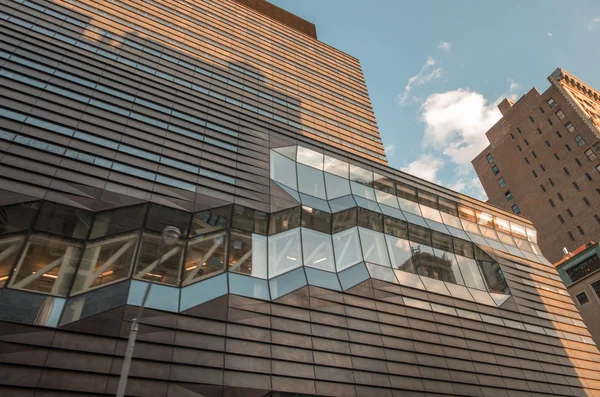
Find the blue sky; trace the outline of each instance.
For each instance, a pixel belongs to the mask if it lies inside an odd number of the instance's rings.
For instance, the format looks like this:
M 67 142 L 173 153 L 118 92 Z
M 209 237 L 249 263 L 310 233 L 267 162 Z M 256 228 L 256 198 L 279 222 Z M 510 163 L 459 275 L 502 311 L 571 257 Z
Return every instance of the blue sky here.
M 471 159 L 486 146 L 485 132 L 500 116 L 494 104 L 505 97 L 518 98 L 535 86 L 541 93 L 548 87 L 547 76 L 558 67 L 564 68 L 595 88 L 600 89 L 600 0 L 566 2 L 557 0 L 489 2 L 455 0 L 451 1 L 359 0 L 269 0 L 275 4 L 315 24 L 320 40 L 358 58 L 361 62 L 367 85 L 384 144 L 388 149 L 388 158 L 390 165 L 481 199 L 485 197 L 470 163 Z

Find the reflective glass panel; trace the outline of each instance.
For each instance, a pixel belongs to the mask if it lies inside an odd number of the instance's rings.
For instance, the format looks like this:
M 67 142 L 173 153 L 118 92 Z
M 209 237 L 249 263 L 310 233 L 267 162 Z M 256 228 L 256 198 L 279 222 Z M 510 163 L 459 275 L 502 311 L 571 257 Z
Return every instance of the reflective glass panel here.
M 0 235 L 10 233 L 26 230 L 30 229 L 40 206 L 40 202 L 36 201 L 0 207 Z
M 398 200 L 400 207 L 403 211 L 418 215 L 420 216 L 421 214 L 419 205 L 415 202 L 410 201 L 399 197 Z
M 495 301 L 491 298 L 489 293 L 485 291 L 483 291 L 476 289 L 471 289 L 470 292 L 476 302 L 487 305 L 492 306 L 496 306 Z
M 406 219 L 404 215 L 401 210 L 387 206 L 387 205 L 380 204 L 379 206 L 383 214 L 387 215 L 387 216 L 402 220 Z
M 431 230 L 427 228 L 408 223 L 409 240 L 417 243 L 426 245 L 431 246 Z
M 34 229 L 60 235 L 66 237 L 79 239 L 83 239 L 87 238 L 89 227 L 91 226 L 92 216 L 90 212 L 71 207 L 61 205 L 49 202 L 44 202 L 41 209 L 36 222 Z
M 460 205 L 458 207 L 459 216 L 460 218 L 468 220 L 472 222 L 476 222 L 477 220 L 476 216 L 475 215 L 475 210 L 471 208 Z
M 442 219 L 444 224 L 460 229 L 462 228 L 462 225 L 459 218 L 456 216 L 451 215 L 443 212 L 441 212 Z
M 327 198 L 330 200 L 339 197 L 345 196 L 351 194 L 349 180 L 344 178 L 327 173 L 324 174 L 327 194 Z
M 481 234 L 481 233 L 476 223 L 471 222 L 464 220 L 462 222 L 463 228 L 465 231 L 476 234 Z
M 426 222 L 431 230 L 446 234 L 450 234 L 450 233 L 447 227 L 443 224 L 429 219 L 425 219 Z
M 232 206 L 226 206 L 218 208 L 202 211 L 197 213 L 193 216 L 191 225 L 190 236 L 194 236 L 204 234 L 223 229 L 230 225 Z
M 377 190 L 375 190 L 376 199 L 378 203 L 395 208 L 399 209 L 399 206 L 398 201 L 396 196 L 389 193 L 384 192 Z
M 537 243 L 537 231 L 533 229 L 527 228 L 526 227 L 526 231 L 528 239 L 530 242 Z
M 305 269 L 309 285 L 312 285 L 324 288 L 340 291 L 341 287 L 336 273 L 332 273 L 315 269 L 309 268 Z
M 276 182 L 274 183 L 288 194 L 295 200 L 299 202 L 300 202 L 300 197 L 299 193 L 295 190 L 284 185 L 278 182 Z
M 510 222 L 510 225 L 512 234 L 518 237 L 523 239 L 527 239 L 527 236 L 525 227 L 517 224 L 513 222 Z
M 270 162 L 270 178 L 275 181 L 287 186 L 295 190 L 298 190 L 296 176 L 296 163 L 292 160 L 278 153 L 271 151 Z
M 300 196 L 302 204 L 308 207 L 329 213 L 331 212 L 331 210 L 327 200 L 321 199 L 302 193 L 300 193 Z
M 249 297 L 262 300 L 269 300 L 270 298 L 269 289 L 267 280 L 262 280 L 251 277 L 230 273 L 229 276 L 229 292 L 232 294 Z
M 90 233 L 90 239 L 94 239 L 113 235 L 131 231 L 142 227 L 147 205 L 137 205 L 101 212 L 96 214 L 91 232 Z
M 127 302 L 128 305 L 140 306 L 144 303 L 145 307 L 160 310 L 174 312 L 178 312 L 179 308 L 180 289 L 177 287 L 165 286 L 167 285 L 154 284 L 150 286 L 150 283 L 134 280 L 133 280 L 130 287 Z M 144 296 L 147 290 L 148 293 L 146 302 L 144 302 Z
M 324 160 L 324 171 L 328 172 L 346 179 L 350 178 L 349 177 L 349 163 L 325 155 Z
M 487 290 L 494 293 L 502 293 L 509 294 L 509 289 L 499 264 L 479 248 L 476 248 L 476 261 L 479 267 L 481 273 L 487 286 Z
M 301 223 L 302 227 L 308 228 L 322 232 L 331 234 L 332 214 L 313 208 L 306 206 L 302 206 L 302 214 Z
M 193 307 L 214 299 L 228 293 L 228 274 L 223 273 L 190 285 L 181 289 L 180 294 L 180 313 Z
M 336 266 L 338 272 L 347 268 L 357 263 L 362 261 L 362 253 L 358 235 L 358 228 L 355 227 L 335 234 L 333 236 L 334 250 L 335 254 Z
M 473 244 L 470 242 L 461 239 L 455 238 L 453 239 L 454 243 L 454 251 L 456 255 L 459 255 L 464 256 L 470 258 L 474 258 Z
M 138 255 L 136 269 L 134 273 L 134 278 L 143 279 L 148 281 L 179 286 L 181 266 L 183 258 L 183 247 L 180 243 L 172 246 L 165 245 L 161 236 L 147 233 L 144 233 Z
M 268 275 L 270 279 L 298 267 L 302 266 L 302 256 L 300 240 L 300 229 L 296 228 L 269 237 L 268 242 L 268 266 L 269 270 Z
M 432 248 L 428 246 L 411 242 L 410 243 L 412 254 L 412 263 L 414 264 L 416 273 L 422 276 L 434 278 L 440 278 L 441 276 L 438 271 L 435 261 L 435 257 Z
M 420 209 L 423 217 L 429 219 L 433 220 L 440 223 L 444 223 L 443 222 L 440 212 L 437 210 L 424 205 L 420 205 Z
M 469 291 L 469 289 L 463 286 L 450 283 L 446 283 L 446 287 L 447 287 L 452 297 L 456 298 L 470 301 L 474 301 L 474 300 Z
M 350 165 L 350 180 L 358 183 L 371 186 L 373 182 L 373 172 L 360 167 L 354 165 Z
M 62 296 L 67 296 L 81 251 L 81 246 L 53 239 L 32 235 L 26 245 L 10 282 L 10 288 L 28 290 Z
M 391 217 L 385 215 L 384 220 L 384 233 L 397 237 L 407 239 L 408 237 L 408 225 L 405 221 Z
M 360 238 L 363 249 L 363 257 L 365 261 L 385 266 L 390 266 L 389 258 L 386 247 L 384 236 L 382 233 L 359 227 Z
M 495 230 L 491 228 L 483 227 L 485 226 L 480 226 L 480 230 L 485 238 L 496 240 L 498 240 L 499 239 L 497 235 Z
M 297 159 L 298 163 L 304 164 L 319 170 L 323 170 L 323 166 L 324 156 L 323 154 L 300 146 L 298 146 L 297 151 Z
M 309 229 L 302 228 L 302 241 L 304 265 L 329 271 L 335 271 L 335 264 L 331 234 L 320 233 Z
M 381 232 L 383 232 L 383 215 L 380 213 L 374 212 L 364 208 L 360 207 L 358 209 L 358 226 L 370 229 Z
M 344 290 L 349 289 L 358 284 L 366 280 L 370 277 L 364 263 L 360 263 L 338 274 L 339 279 Z
M 371 277 L 372 278 L 382 280 L 391 283 L 397 284 L 398 282 L 395 275 L 393 270 L 389 267 L 380 266 L 375 264 L 369 263 L 367 261 L 366 265 Z
M 443 250 L 438 249 L 434 249 L 434 253 L 436 258 L 436 265 L 438 269 L 438 273 L 442 277 L 433 277 L 450 283 L 464 285 L 464 281 L 455 255 L 451 252 Z
M 191 284 L 224 271 L 225 267 L 225 256 L 227 248 L 227 236 L 226 232 L 220 232 L 213 234 L 200 236 L 190 240 L 187 245 L 186 256 L 183 267 L 182 286 Z
M 284 231 L 295 228 L 300 226 L 301 220 L 301 207 L 298 206 L 293 208 L 284 210 L 271 214 L 270 218 L 269 227 L 269 236 Z
M 452 239 L 449 235 L 433 231 L 432 230 L 432 245 L 434 248 L 449 252 L 453 252 L 453 248 Z
M 168 226 L 172 226 L 178 228 L 181 232 L 182 238 L 187 236 L 191 214 L 187 212 L 178 210 L 168 207 L 152 204 L 149 209 L 148 215 L 147 216 L 145 228 L 160 233 Z
M 394 237 L 393 236 L 385 235 L 386 243 L 391 261 L 391 265 L 393 268 L 412 273 L 416 273 L 415 267 L 412 261 L 412 251 L 408 240 Z
M 502 218 L 498 217 L 494 217 L 494 224 L 496 229 L 503 232 L 509 233 L 511 232 L 510 227 L 510 225 L 508 221 Z
M 446 287 L 444 282 L 439 279 L 427 277 L 422 277 L 421 280 L 423 283 L 427 291 L 439 294 L 447 295 L 451 295 Z
M 73 293 L 85 292 L 90 289 L 112 283 L 129 277 L 138 241 L 138 233 L 127 235 L 87 244 L 78 269 L 73 287 Z
M 351 181 L 350 184 L 352 193 L 357 196 L 373 201 L 375 201 L 376 200 L 374 190 L 368 186 L 366 185 L 361 184 L 357 182 Z
M 234 205 L 232 225 L 235 228 L 254 233 L 265 235 L 267 234 L 268 218 L 268 214 L 264 212 L 245 207 L 238 205 Z
M 397 195 L 401 198 L 410 201 L 417 203 L 417 192 L 416 188 L 405 183 L 401 182 L 397 182 L 396 186 L 397 190 Z
M 447 199 L 443 197 L 438 197 L 439 209 L 444 213 L 448 214 L 452 216 L 458 217 L 458 210 L 457 205 L 454 201 Z
M 506 244 L 512 246 L 516 246 L 516 245 L 511 235 L 500 232 L 498 232 L 498 235 L 501 243 Z
M 424 219 L 420 216 L 413 214 L 409 212 L 404 212 L 404 215 L 407 221 L 412 224 L 421 226 L 421 227 L 425 228 L 429 228 L 429 226 Z
M 300 268 L 273 279 L 270 279 L 269 282 L 271 297 L 274 300 L 307 285 L 306 275 L 305 277 L 304 269 Z
M 61 326 L 101 313 L 126 304 L 130 282 L 128 281 L 119 283 L 70 298 L 66 302 L 60 322 Z
M 356 207 L 356 203 L 353 197 L 354 196 L 349 195 L 332 200 L 329 201 L 330 207 L 332 212 L 337 212 L 348 209 L 354 207 Z
M 326 199 L 325 186 L 324 177 L 322 172 L 311 167 L 300 164 L 297 165 L 298 179 L 298 190 L 303 193 L 322 199 Z
M 261 235 L 240 231 L 232 230 L 230 240 L 229 265 L 229 271 L 246 274 L 254 277 L 267 278 L 267 238 Z
M 395 183 L 397 182 L 391 178 L 374 173 L 374 180 L 373 187 L 378 191 L 387 193 L 395 196 L 396 194 Z
M 419 189 L 418 190 L 418 202 L 423 205 L 429 207 L 436 209 L 438 208 L 437 200 L 437 196 L 435 194 Z
M 484 226 L 490 228 L 494 228 L 493 220 L 493 216 L 491 214 L 483 212 L 477 211 L 477 222 L 479 225 Z
M 357 212 L 357 208 L 355 207 L 333 214 L 332 219 L 332 232 L 334 234 L 352 227 L 357 226 L 357 219 L 358 221 Z
M 418 289 L 425 290 L 425 288 L 419 276 L 415 274 L 404 271 L 398 270 L 394 270 L 395 274 L 398 280 L 400 285 L 404 286 Z
M 481 275 L 478 269 L 478 266 L 475 260 L 473 259 L 458 255 L 456 255 L 461 273 L 463 277 L 466 287 L 474 288 L 482 290 L 486 290 L 485 284 Z
M 25 238 L 24 236 L 14 236 L 0 240 L 0 288 L 7 282 L 10 273 L 13 268 L 16 258 L 20 251 L 22 245 Z

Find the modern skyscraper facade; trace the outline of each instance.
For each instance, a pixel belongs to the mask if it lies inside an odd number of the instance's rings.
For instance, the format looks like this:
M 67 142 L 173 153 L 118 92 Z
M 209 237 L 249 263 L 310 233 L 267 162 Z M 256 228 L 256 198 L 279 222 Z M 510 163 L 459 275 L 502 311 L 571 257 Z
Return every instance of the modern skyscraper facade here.
M 491 204 L 522 214 L 530 218 L 540 233 L 540 247 L 548 259 L 555 262 L 561 259 L 563 246 L 571 251 L 587 241 L 600 238 L 600 93 L 564 70 L 558 69 L 548 77 L 551 85 L 542 95 L 534 88 L 515 103 L 506 99 L 498 106 L 503 116 L 486 134 L 490 143 L 472 162 Z
M 591 396 L 600 394 L 599 353 L 553 265 L 540 254 L 536 231 L 529 220 L 388 167 L 358 61 L 316 40 L 315 26 L 268 4 L 254 1 L 94 0 L 22 0 L 1 2 L 0 143 L 0 396 L 102 396 L 116 393 L 130 325 L 148 290 L 126 393 L 132 396 L 452 396 Z M 167 246 L 160 235 L 168 229 L 181 237 Z

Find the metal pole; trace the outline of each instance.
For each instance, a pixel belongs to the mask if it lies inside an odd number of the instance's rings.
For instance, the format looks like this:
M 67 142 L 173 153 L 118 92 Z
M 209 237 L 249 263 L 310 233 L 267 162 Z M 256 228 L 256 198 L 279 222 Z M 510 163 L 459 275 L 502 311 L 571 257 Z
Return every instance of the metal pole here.
M 132 320 L 131 326 L 120 375 L 119 382 L 117 388 L 116 397 L 124 397 L 126 389 L 136 341 L 139 325 L 139 321 L 142 317 L 146 302 L 152 287 L 152 282 L 149 282 L 149 284 L 145 291 L 142 302 L 138 309 L 137 315 Z M 182 232 L 174 226 L 167 226 L 163 231 L 161 236 L 164 246 L 175 244 L 178 240 Z M 157 266 L 155 267 L 159 268 L 163 259 L 163 255 L 160 255 Z

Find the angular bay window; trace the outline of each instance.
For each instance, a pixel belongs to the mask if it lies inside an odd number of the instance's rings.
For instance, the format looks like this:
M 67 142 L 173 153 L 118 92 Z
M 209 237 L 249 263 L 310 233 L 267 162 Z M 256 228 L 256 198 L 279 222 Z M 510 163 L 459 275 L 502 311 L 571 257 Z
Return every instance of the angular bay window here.
M 303 193 L 322 199 L 326 199 L 325 184 L 323 172 L 311 167 L 300 164 L 297 165 L 298 179 L 298 190 Z
M 360 242 L 358 232 L 358 228 L 355 227 L 335 234 L 333 235 L 334 253 L 335 253 L 336 269 L 338 272 L 362 261 L 363 260 Z
M 388 250 L 391 261 L 391 267 L 395 269 L 407 272 L 414 273 L 416 272 L 415 267 L 412 261 L 412 252 L 410 244 L 408 240 L 387 235 L 385 237 Z
M 385 234 L 387 234 L 404 239 L 408 239 L 408 224 L 404 221 L 392 217 L 386 216 L 384 218 L 384 230 Z
M 477 263 L 474 258 L 470 258 L 463 256 L 457 254 L 456 256 L 460 270 L 464 280 L 464 282 L 467 287 L 474 288 L 482 290 L 486 290 L 486 286 L 484 281 L 478 268 Z
M 94 218 L 94 222 L 90 234 L 89 238 L 92 239 L 100 238 L 128 232 L 138 229 L 142 227 L 147 207 L 146 205 L 137 205 L 110 210 L 97 213 Z
M 349 165 L 347 162 L 325 155 L 324 158 L 324 171 L 338 176 L 347 179 L 349 178 Z
M 232 206 L 226 206 L 218 208 L 202 211 L 195 214 L 192 219 L 190 233 L 190 237 L 203 234 L 209 233 L 223 229 L 230 225 Z
M 73 287 L 73 293 L 80 293 L 121 280 L 128 278 L 131 272 L 132 264 L 138 241 L 139 234 L 136 233 L 98 241 L 87 244 L 79 266 Z
M 376 212 L 360 207 L 358 209 L 358 226 L 370 229 L 381 232 L 383 232 L 383 214 Z
M 238 205 L 234 205 L 233 212 L 232 226 L 237 229 L 240 229 L 248 232 L 266 235 L 268 226 L 268 214 L 264 212 L 245 207 Z
M 82 239 L 87 239 L 88 231 L 91 225 L 92 215 L 90 212 L 75 208 L 61 205 L 50 202 L 44 202 L 41 209 L 34 227 L 37 230 L 54 234 L 69 238 Z
M 307 266 L 332 272 L 335 272 L 335 263 L 332 239 L 330 234 L 321 233 L 313 230 L 302 228 L 302 241 L 304 265 Z
M 181 232 L 182 238 L 188 235 L 188 231 L 191 215 L 190 213 L 183 211 L 177 210 L 173 208 L 152 204 L 148 211 L 145 227 L 148 230 L 160 233 L 168 226 L 172 226 L 178 228 Z
M 476 246 L 475 255 L 476 262 L 483 277 L 488 291 L 494 293 L 500 293 L 509 294 L 509 289 L 499 264 L 483 251 Z
M 278 153 L 271 151 L 270 158 L 270 178 L 274 181 L 278 182 L 294 190 L 297 190 L 296 168 L 296 163 L 292 160 Z
M 301 207 L 295 207 L 293 208 L 284 210 L 271 214 L 270 218 L 269 227 L 269 235 L 271 235 L 295 228 L 300 226 L 301 220 Z
M 272 278 L 287 272 L 298 267 L 302 266 L 302 253 L 300 235 L 300 228 L 296 228 L 268 237 L 268 277 Z
M 332 233 L 334 234 L 347 229 L 357 226 L 358 217 L 357 212 L 357 208 L 355 207 L 333 214 L 332 219 Z
M 464 285 L 464 281 L 455 255 L 450 251 L 438 249 L 434 249 L 435 259 L 435 267 L 433 268 L 440 277 L 433 277 L 453 284 Z
M 325 233 L 331 234 L 332 216 L 329 212 L 322 211 L 318 209 L 312 208 L 308 206 L 302 206 L 301 223 L 302 227 L 303 227 L 319 231 Z
M 472 222 L 477 222 L 477 219 L 475 215 L 475 210 L 471 208 L 460 205 L 458 207 L 459 217 L 463 219 L 465 219 Z
M 350 185 L 349 180 L 338 176 L 327 173 L 325 173 L 325 182 L 327 194 L 327 199 L 333 199 L 351 194 Z
M 417 192 L 415 187 L 409 185 L 402 182 L 397 182 L 397 195 L 400 197 L 413 202 L 417 202 Z
M 311 167 L 319 170 L 323 170 L 324 155 L 323 154 L 310 149 L 305 148 L 301 146 L 297 146 L 297 162 Z
M 373 186 L 376 190 L 387 193 L 392 195 L 396 195 L 396 187 L 395 189 L 396 181 L 391 178 L 374 173 L 374 179 Z
M 350 167 L 350 181 L 369 186 L 373 186 L 373 172 L 351 164 Z
M 368 262 L 384 266 L 390 266 L 390 262 L 383 233 L 378 232 L 359 227 L 360 238 L 363 249 L 363 257 L 366 262 Z
M 408 223 L 409 240 L 416 243 L 431 246 L 431 230 L 427 228 Z
M 263 278 L 267 278 L 267 237 L 257 234 L 235 230 L 231 232 L 230 242 L 229 263 L 229 271 L 248 275 L 254 277 Z
M 74 275 L 81 251 L 81 245 L 39 236 L 31 236 L 17 264 L 9 286 L 15 289 L 27 290 L 62 296 L 67 296 Z
M 34 201 L 35 202 L 24 203 L 0 207 L 0 235 L 22 231 L 27 230 L 31 227 L 37 213 L 40 207 L 40 202 Z
M 188 285 L 225 271 L 225 261 L 227 246 L 227 236 L 226 232 L 218 232 L 213 234 L 203 235 L 189 240 L 187 247 L 186 255 L 183 268 L 182 286 Z
M 183 257 L 183 244 L 179 243 L 172 246 L 165 245 L 161 236 L 148 233 L 143 234 L 141 244 L 134 273 L 134 278 L 141 279 L 148 281 L 172 285 L 179 286 L 181 269 Z
M 16 259 L 19 253 L 25 238 L 24 236 L 15 236 L 9 237 L 0 240 L 0 287 L 6 284 L 9 277 L 10 273 L 13 268 Z

